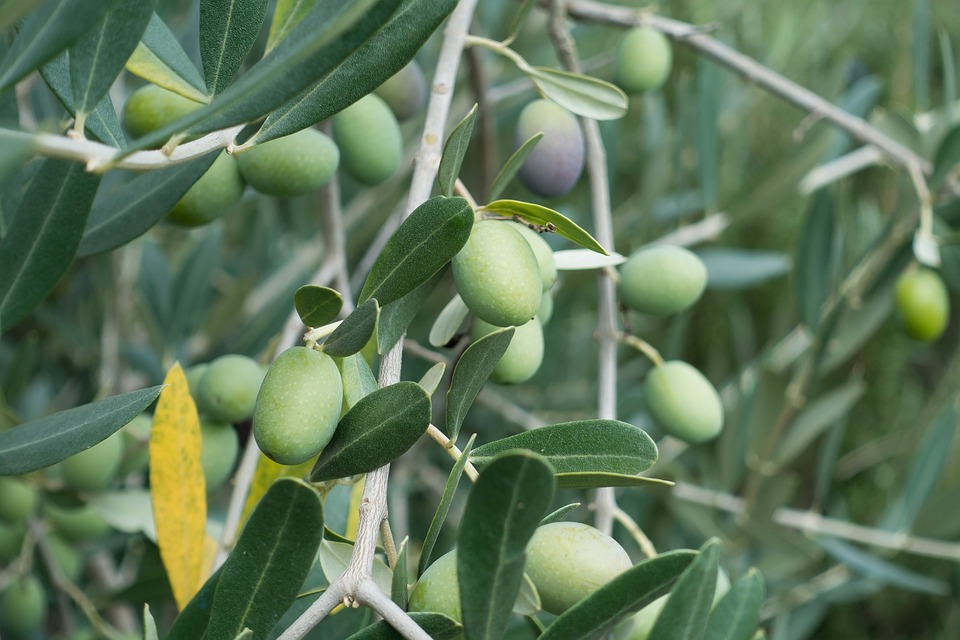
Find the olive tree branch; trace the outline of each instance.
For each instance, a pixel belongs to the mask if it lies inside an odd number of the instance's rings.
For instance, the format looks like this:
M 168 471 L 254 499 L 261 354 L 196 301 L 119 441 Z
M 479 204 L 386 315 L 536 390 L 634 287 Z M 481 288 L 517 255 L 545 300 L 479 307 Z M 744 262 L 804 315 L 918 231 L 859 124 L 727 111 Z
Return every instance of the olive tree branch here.
M 605 271 L 599 270 L 598 278 L 598 418 L 603 419 L 615 419 L 617 414 L 617 330 L 615 284 Z M 587 118 L 581 118 L 586 147 L 586 167 L 589 179 L 594 226 L 596 239 L 603 246 L 613 248 L 614 242 L 606 154 L 597 122 Z M 575 43 L 566 26 L 568 0 L 550 0 L 550 16 L 547 29 L 554 47 L 565 69 L 574 73 L 582 73 L 582 67 Z M 596 527 L 609 535 L 612 529 L 614 514 L 617 507 L 613 488 L 600 488 L 596 494 Z

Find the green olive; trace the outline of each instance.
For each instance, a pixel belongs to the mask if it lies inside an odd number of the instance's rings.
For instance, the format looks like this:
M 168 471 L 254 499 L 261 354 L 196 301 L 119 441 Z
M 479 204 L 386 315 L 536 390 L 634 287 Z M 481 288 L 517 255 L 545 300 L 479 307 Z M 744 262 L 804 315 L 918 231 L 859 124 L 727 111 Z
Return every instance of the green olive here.
M 723 407 L 716 389 L 696 368 L 683 361 L 669 361 L 653 368 L 647 375 L 645 390 L 648 409 L 658 424 L 669 434 L 691 443 L 701 443 L 716 437 L 721 431 L 723 424 Z
M 0 626 L 16 635 L 27 635 L 35 632 L 40 629 L 46 609 L 46 595 L 40 582 L 34 575 L 27 575 L 12 582 L 0 595 Z
M 394 113 L 399 121 L 408 120 L 420 114 L 425 109 L 427 93 L 427 81 L 423 70 L 416 60 L 412 61 L 378 87 L 375 91 L 376 95 L 383 99 Z
M 70 508 L 48 504 L 45 509 L 46 515 L 51 524 L 52 529 L 66 540 L 74 542 L 99 538 L 105 535 L 110 531 L 110 527 L 99 513 L 87 505 Z
M 107 488 L 115 478 L 120 467 L 124 450 L 123 436 L 118 432 L 113 434 L 94 446 L 65 459 L 62 463 L 63 478 L 65 483 L 69 486 L 82 491 L 100 491 Z
M 524 107 L 517 120 L 514 143 L 517 148 L 535 134 L 542 132 L 543 136 L 523 162 L 517 176 L 526 187 L 541 197 L 554 198 L 563 196 L 575 186 L 583 172 L 585 153 L 585 142 L 578 119 L 563 107 L 550 100 L 540 99 L 531 102 Z
M 647 640 L 654 626 L 669 597 L 669 594 L 657 599 L 620 624 L 615 632 L 615 637 L 622 640 Z M 725 571 L 720 567 L 717 575 L 716 586 L 713 601 L 713 607 L 730 590 L 730 581 Z
M 201 419 L 201 428 L 202 443 L 201 452 L 201 463 L 204 474 L 207 492 L 212 492 L 221 487 L 231 475 L 236 462 L 239 451 L 239 438 L 237 432 L 231 424 L 212 421 L 208 419 Z
M 207 224 L 226 214 L 240 201 L 244 188 L 244 183 L 240 175 L 235 157 L 222 151 L 210 167 L 189 189 L 165 217 L 167 221 L 180 226 L 195 227 Z
M 30 514 L 35 510 L 38 503 L 38 494 L 35 488 L 18 478 L 0 477 L 0 521 L 4 521 L 9 524 L 24 522 Z
M 233 423 L 243 421 L 251 416 L 264 375 L 262 368 L 256 361 L 246 356 L 237 354 L 230 354 L 219 357 L 209 364 L 200 381 L 197 396 L 198 410 L 209 415 L 214 421 Z
M 391 177 L 399 168 L 403 154 L 403 139 L 396 117 L 384 101 L 374 94 L 369 94 L 334 116 L 332 120 L 333 135 L 341 154 L 341 166 L 352 177 L 365 185 L 376 185 Z
M 516 328 L 510 344 L 491 374 L 490 379 L 494 382 L 502 384 L 515 384 L 523 382 L 531 378 L 538 370 L 542 362 L 544 351 L 544 342 L 542 326 L 538 319 L 534 319 Z M 500 328 L 475 317 L 471 331 L 471 340 L 476 340 Z
M 69 543 L 59 536 L 55 535 L 51 535 L 47 537 L 46 542 L 58 567 L 65 577 L 72 582 L 76 583 L 81 577 L 84 562 L 81 554 L 78 550 L 75 545 Z
M 617 51 L 615 63 L 617 83 L 626 93 L 634 94 L 657 89 L 664 84 L 670 72 L 672 64 L 672 50 L 669 40 L 661 32 L 648 27 L 638 27 L 627 32 L 621 41 Z
M 542 295 L 541 302 L 536 316 L 542 325 L 546 325 L 552 317 L 554 304 L 553 299 L 553 294 L 549 291 L 544 291 Z
M 316 350 L 303 347 L 294 347 L 283 352 L 273 363 L 267 373 L 257 397 L 253 422 L 253 430 L 256 441 L 262 452 L 276 462 L 286 465 L 301 464 L 319 454 L 331 439 L 336 427 L 343 400 L 343 389 L 339 372 L 332 358 Z
M 545 292 L 550 289 L 556 281 L 557 277 L 557 271 L 552 249 L 550 247 L 540 234 L 532 229 L 527 225 L 519 223 L 514 223 L 514 227 L 524 238 L 529 244 L 536 258 L 539 272 L 541 276 L 542 287 Z
M 462 622 L 460 595 L 458 576 L 456 550 L 447 553 L 434 561 L 424 572 L 420 577 L 410 597 L 408 607 L 409 611 L 418 612 L 434 612 L 443 614 L 458 622 Z
M 480 319 L 498 326 L 519 326 L 527 323 L 538 311 L 542 294 L 542 281 L 536 258 L 529 244 L 516 229 L 515 225 L 492 220 L 476 222 L 466 244 L 452 260 L 452 270 L 457 289 L 466 306 Z
M 312 193 L 327 183 L 333 176 L 339 163 L 340 153 L 335 143 L 328 136 L 312 128 L 307 128 L 289 135 L 259 144 L 236 156 L 239 170 L 244 180 L 259 192 L 275 196 L 290 197 Z
M 0 565 L 9 561 L 20 554 L 22 547 L 26 531 L 25 523 L 8 523 L 0 520 Z
M 209 365 L 208 363 L 200 363 L 192 366 L 185 371 L 185 375 L 187 382 L 189 391 L 192 397 L 196 400 L 199 394 L 199 388 L 200 382 Z
M 149 84 L 138 89 L 132 93 L 124 105 L 122 113 L 123 124 L 134 138 L 143 136 L 172 122 L 204 106 L 202 103 L 194 101 L 156 85 Z
M 539 527 L 528 544 L 527 551 L 526 571 L 536 587 L 544 610 L 559 615 L 618 575 L 631 568 L 632 564 L 626 552 L 613 538 L 588 525 L 575 522 L 556 522 Z
M 927 268 L 910 269 L 898 279 L 895 286 L 895 304 L 905 332 L 914 339 L 924 342 L 936 341 L 944 332 L 949 321 L 950 303 L 947 288 L 937 272 Z
M 695 303 L 701 296 L 706 286 L 707 274 L 705 265 L 697 255 L 682 247 L 663 245 L 637 251 L 620 268 L 620 290 L 623 301 L 628 307 L 643 313 L 660 316 L 678 313 Z

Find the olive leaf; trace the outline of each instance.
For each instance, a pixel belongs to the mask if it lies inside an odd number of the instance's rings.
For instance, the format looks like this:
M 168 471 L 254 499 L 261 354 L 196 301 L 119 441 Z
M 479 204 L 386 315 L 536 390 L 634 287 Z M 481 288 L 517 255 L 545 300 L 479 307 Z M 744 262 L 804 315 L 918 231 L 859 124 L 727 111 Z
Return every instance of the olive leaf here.
M 522 143 L 510 157 L 495 177 L 487 193 L 487 202 L 497 199 L 510 182 L 518 173 L 527 157 L 531 154 L 544 135 L 542 132 L 538 132 Z
M 592 236 L 575 223 L 558 212 L 538 204 L 513 200 L 497 200 L 482 207 L 482 211 L 489 212 L 503 217 L 514 218 L 518 217 L 524 221 L 545 227 L 550 230 L 585 248 L 604 255 L 610 255 Z
M 343 306 L 343 299 L 340 293 L 330 288 L 316 285 L 306 285 L 301 287 L 295 292 L 294 299 L 295 307 L 304 325 L 311 327 L 320 327 L 334 321 Z
M 458 179 L 463 160 L 467 151 L 476 119 L 478 105 L 474 104 L 472 108 L 450 133 L 443 147 L 437 178 L 442 195 L 453 196 L 456 180 Z

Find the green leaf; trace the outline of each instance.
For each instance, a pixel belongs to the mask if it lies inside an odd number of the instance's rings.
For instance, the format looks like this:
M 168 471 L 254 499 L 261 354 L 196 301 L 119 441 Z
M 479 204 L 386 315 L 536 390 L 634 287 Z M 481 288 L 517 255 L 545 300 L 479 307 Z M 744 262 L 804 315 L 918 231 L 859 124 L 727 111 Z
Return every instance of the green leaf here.
M 540 526 L 556 522 L 564 521 L 569 513 L 580 507 L 582 503 L 576 502 L 564 506 L 552 512 L 543 518 L 540 523 Z
M 543 132 L 538 132 L 529 138 L 512 154 L 493 180 L 487 194 L 487 202 L 495 201 L 507 186 L 513 179 L 522 167 L 523 163 L 543 137 Z
M 456 336 L 470 312 L 460 296 L 456 294 L 438 315 L 431 328 L 429 336 L 429 343 L 435 347 L 444 347 Z
M 0 31 L 5 31 L 12 26 L 23 16 L 34 10 L 42 4 L 44 0 L 3 0 L 0 4 Z
M 0 333 L 4 332 L 29 314 L 52 290 L 73 261 L 101 177 L 85 172 L 83 164 L 53 159 L 45 159 L 29 182 L 12 223 L 0 244 Z
M 327 581 L 331 584 L 341 576 L 349 567 L 354 550 L 354 544 L 324 540 L 321 545 L 318 559 Z M 372 579 L 383 594 L 389 596 L 392 588 L 393 575 L 389 567 L 380 558 L 374 558 L 372 569 Z
M 500 638 L 505 631 L 514 604 L 520 591 L 526 557 L 525 548 L 551 503 L 554 492 L 553 470 L 548 462 L 532 452 L 513 452 L 504 455 L 490 463 L 477 479 L 468 498 L 458 533 L 457 566 L 464 629 L 468 638 Z
M 534 616 L 542 610 L 542 604 L 540 596 L 532 580 L 527 573 L 524 573 L 521 583 L 519 593 L 512 609 L 512 614 L 523 616 Z
M 72 46 L 69 52 L 70 71 L 76 112 L 84 116 L 94 110 L 107 93 L 114 81 L 123 69 L 127 60 L 136 48 L 151 18 L 157 0 L 140 0 L 136 2 L 120 2 L 100 19 L 98 23 Z
M 557 270 L 589 270 L 617 266 L 626 262 L 628 258 L 616 252 L 610 252 L 606 255 L 600 254 L 584 249 L 571 249 L 552 252 Z
M 818 536 L 815 540 L 828 554 L 851 569 L 875 581 L 916 592 L 942 596 L 950 592 L 950 587 L 944 581 L 911 571 L 894 563 L 864 551 L 853 545 L 841 540 L 825 536 Z
M 212 640 L 233 638 L 245 628 L 252 630 L 257 637 L 265 637 L 294 601 L 311 568 L 323 535 L 323 513 L 321 496 L 314 487 L 298 479 L 282 478 L 275 482 L 259 502 L 249 517 L 234 548 L 225 562 L 213 599 L 211 615 L 205 638 Z
M 316 482 L 334 479 L 371 471 L 390 463 L 411 448 L 426 430 L 431 420 L 431 404 L 429 395 L 415 382 L 404 381 L 382 388 L 363 398 L 341 419 L 330 442 L 320 455 L 311 473 L 311 481 Z
M 812 332 L 816 332 L 820 324 L 821 308 L 829 293 L 831 281 L 831 267 L 833 263 L 835 217 L 832 197 L 828 191 L 821 189 L 814 195 L 799 239 L 796 262 L 796 289 L 802 320 Z
M 212 611 L 212 605 L 214 597 L 224 566 L 220 566 L 207 580 L 177 617 L 166 636 L 164 640 L 195 640 L 199 638 L 204 638 L 209 622 Z
M 381 311 L 377 332 L 378 353 L 382 355 L 391 349 L 401 337 L 428 297 L 432 292 L 443 275 L 446 269 L 443 269 L 432 278 L 409 294 L 390 304 L 385 306 Z
M 455 183 L 459 176 L 460 170 L 470 142 L 476 118 L 478 105 L 474 104 L 472 108 L 456 127 L 452 130 L 444 145 L 438 171 L 437 179 L 442 194 L 446 196 L 453 196 L 455 189 Z
M 148 604 L 144 604 L 143 613 L 144 640 L 160 640 L 156 623 L 152 615 Z
M 35 142 L 33 136 L 27 133 L 8 129 L 0 129 L 0 167 L 0 180 L 6 179 L 10 173 L 23 165 L 35 147 Z M 0 239 L 3 235 L 3 224 L 0 222 Z
M 468 346 L 456 364 L 446 398 L 445 430 L 449 438 L 455 442 L 467 413 L 483 385 L 509 346 L 515 331 L 514 327 L 506 327 L 495 331 L 482 337 Z
M 951 172 L 955 171 L 960 164 L 960 125 L 952 129 L 944 138 L 937 150 L 933 163 L 934 169 L 933 175 L 930 179 L 930 188 L 937 189 Z
M 358 306 L 330 335 L 323 344 L 323 351 L 329 355 L 336 357 L 346 357 L 359 352 L 370 341 L 376 330 L 380 309 L 377 299 L 370 298 Z
M 206 302 L 209 298 L 213 275 L 218 266 L 222 235 L 221 227 L 214 226 L 207 229 L 186 255 L 179 267 L 172 285 L 172 296 L 170 322 L 164 327 L 166 344 L 171 345 L 176 344 L 197 327 L 207 306 Z
M 156 386 L 123 394 L 56 413 L 52 415 L 24 423 L 12 429 L 0 433 L 0 475 L 19 475 L 47 467 L 89 448 L 105 439 L 137 416 L 159 396 L 162 386 Z
M 89 134 L 99 141 L 117 148 L 123 148 L 127 143 L 120 126 L 119 120 L 110 97 L 106 94 L 101 99 L 93 113 L 88 113 L 84 123 L 85 134 Z M 65 51 L 40 68 L 40 74 L 44 81 L 70 115 L 76 116 L 76 109 L 70 71 L 70 59 L 67 51 Z
M 267 0 L 200 0 L 200 53 L 208 96 L 215 96 L 232 82 L 257 38 L 266 14 Z
M 434 640 L 456 640 L 463 637 L 463 629 L 461 625 L 452 619 L 440 613 L 426 612 L 409 612 L 408 615 Z M 395 630 L 385 621 L 381 620 L 348 637 L 347 640 L 403 640 L 404 636 Z
M 316 285 L 306 285 L 299 288 L 294 295 L 294 301 L 296 309 L 304 325 L 311 327 L 320 327 L 334 321 L 342 308 L 343 300 L 340 293 L 330 288 Z
M 705 640 L 750 640 L 758 627 L 760 620 L 760 611 L 765 595 L 764 579 L 756 568 L 750 568 L 715 605 L 711 613 Z
M 720 108 L 719 103 L 719 82 L 720 68 L 716 63 L 705 57 L 699 57 L 697 67 L 697 133 L 696 137 L 697 151 L 697 166 L 699 181 L 699 189 L 705 213 L 713 213 L 719 210 L 720 157 L 719 146 L 718 121 Z
M 657 460 L 658 452 L 655 443 L 642 429 L 622 421 L 595 419 L 556 424 L 530 430 L 485 444 L 475 450 L 470 458 L 474 464 L 480 466 L 487 464 L 500 453 L 515 449 L 528 449 L 545 457 L 559 473 L 597 472 L 635 475 L 652 467 Z
M 407 587 L 409 581 L 408 576 L 408 538 L 404 538 L 400 545 L 397 555 L 397 559 L 392 574 L 391 589 L 390 593 L 392 601 L 396 604 L 403 610 L 407 609 L 410 594 Z
M 353 50 L 315 84 L 291 99 L 271 113 L 252 140 L 257 143 L 284 136 L 329 118 L 369 93 L 396 73 L 412 59 L 423 44 L 448 15 L 456 4 L 456 0 L 403 0 L 399 9 L 381 28 L 371 34 L 369 38 Z
M 374 297 L 385 306 L 413 291 L 437 273 L 459 252 L 469 237 L 473 223 L 473 211 L 466 199 L 438 196 L 428 200 L 415 209 L 402 223 L 387 242 L 371 269 L 359 297 L 360 303 Z
M 706 632 L 716 586 L 721 543 L 716 537 L 704 544 L 695 560 L 684 570 L 673 589 L 650 634 L 649 640 L 702 640 Z
M 422 387 L 432 396 L 442 380 L 446 367 L 446 363 L 440 362 L 432 366 L 421 378 L 418 383 Z
M 699 250 L 697 253 L 707 267 L 708 275 L 708 288 L 720 290 L 739 290 L 749 288 L 783 276 L 789 273 L 791 266 L 790 258 L 786 255 L 778 252 L 768 251 L 720 248 Z
M 469 454 L 477 434 L 473 434 L 447 477 L 441 501 L 434 514 L 423 541 L 418 567 L 418 575 L 422 575 L 429 565 L 433 550 L 451 506 L 464 469 L 469 458 Z
M 670 481 L 647 477 L 634 475 L 599 472 L 569 472 L 556 474 L 557 488 L 588 489 L 606 487 L 630 487 L 653 486 L 671 486 L 675 483 Z
M 278 0 L 275 7 L 265 49 L 267 53 L 275 47 L 277 43 L 284 39 L 297 23 L 304 18 L 316 3 L 316 0 Z
M 679 550 L 661 554 L 654 558 L 641 562 L 601 587 L 566 611 L 549 625 L 538 640 L 598 640 L 622 620 L 669 592 L 675 581 L 697 556 L 695 551 Z
M 626 114 L 629 103 L 627 96 L 620 88 L 608 82 L 587 76 L 545 67 L 534 67 L 524 72 L 544 96 L 575 114 L 596 120 L 612 120 L 621 118 Z
M 119 247 L 140 236 L 159 222 L 215 161 L 219 153 L 210 153 L 189 162 L 160 170 L 147 172 L 106 193 L 100 193 L 94 202 L 77 254 L 81 257 L 103 252 Z
M 55 0 L 44 3 L 25 20 L 13 44 L 0 65 L 0 93 L 10 87 L 69 47 L 117 4 L 119 0 Z
M 342 358 L 334 358 L 335 362 L 340 370 L 344 392 L 344 400 L 348 407 L 352 407 L 363 398 L 375 391 L 379 388 L 375 377 L 363 356 L 359 354 L 355 354 Z
M 204 80 L 196 66 L 182 48 L 177 39 L 163 20 L 154 13 L 143 35 L 140 43 L 126 62 L 126 69 L 131 73 L 147 81 L 199 102 L 207 102 Z
M 866 391 L 866 384 L 859 378 L 833 389 L 811 403 L 798 415 L 786 435 L 778 443 L 776 452 L 773 457 L 774 464 L 779 468 L 789 463 L 804 452 L 814 439 L 839 420 L 843 419 L 863 396 Z
M 563 237 L 578 245 L 604 255 L 609 255 L 607 251 L 587 232 L 570 220 L 558 212 L 543 206 L 531 203 L 512 200 L 497 200 L 484 206 L 481 210 L 510 218 L 519 217 L 524 221 L 546 227 L 549 231 L 554 231 Z

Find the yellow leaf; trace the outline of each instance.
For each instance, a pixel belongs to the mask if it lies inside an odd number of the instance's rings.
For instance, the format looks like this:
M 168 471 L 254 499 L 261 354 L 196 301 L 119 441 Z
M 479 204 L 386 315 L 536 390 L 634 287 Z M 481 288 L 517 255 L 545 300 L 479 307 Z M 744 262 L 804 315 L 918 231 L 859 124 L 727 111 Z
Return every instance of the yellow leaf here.
M 178 608 L 182 609 L 199 589 L 203 572 L 205 529 L 207 507 L 204 476 L 201 465 L 201 431 L 196 408 L 180 365 L 176 363 L 168 373 L 164 382 L 166 386 L 159 398 L 153 420 L 149 446 L 151 495 L 159 550 Z
M 299 465 L 289 466 L 277 463 L 267 457 L 263 453 L 259 453 L 259 457 L 252 481 L 247 495 L 242 514 L 241 523 L 241 528 L 253 508 L 277 478 L 288 476 L 300 478 L 307 476 L 315 464 L 315 458 L 307 461 Z

